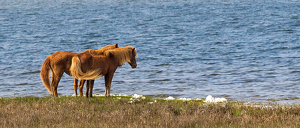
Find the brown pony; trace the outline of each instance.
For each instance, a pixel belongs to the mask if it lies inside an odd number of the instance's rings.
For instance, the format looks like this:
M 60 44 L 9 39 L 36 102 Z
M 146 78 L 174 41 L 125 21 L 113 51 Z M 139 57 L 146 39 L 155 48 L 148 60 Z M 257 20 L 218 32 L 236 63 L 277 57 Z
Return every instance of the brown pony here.
M 42 66 L 40 74 L 41 74 L 41 78 L 43 82 L 49 93 L 57 97 L 57 90 L 58 84 L 64 72 L 69 75 L 71 75 L 70 70 L 71 65 L 72 61 L 72 58 L 77 55 L 82 54 L 80 53 L 76 53 L 65 51 L 58 51 L 48 57 L 47 58 L 44 62 Z M 113 49 L 118 48 L 118 45 L 116 44 L 112 44 L 114 45 L 109 45 L 97 50 L 87 50 L 82 53 L 100 55 L 102 54 L 103 55 L 105 51 Z M 75 79 L 74 82 L 74 87 L 75 95 L 77 96 L 78 79 Z M 80 84 L 79 88 L 81 92 L 81 96 L 83 95 L 82 90 L 85 80 L 80 80 Z M 52 75 L 52 80 L 50 85 L 50 77 L 49 75 L 51 69 Z M 93 82 L 90 83 L 94 83 L 94 80 Z
M 110 96 L 110 91 L 112 79 L 115 71 L 116 71 L 117 67 L 121 66 L 127 62 L 129 63 L 132 68 L 136 68 L 137 67 L 136 60 L 137 53 L 134 47 L 128 46 L 124 47 L 118 48 L 112 50 L 108 50 L 104 52 L 104 55 L 95 55 L 87 53 L 82 53 L 77 55 L 72 58 L 72 63 L 70 68 L 70 72 L 74 78 L 79 79 L 90 80 L 94 80 L 103 76 L 105 76 L 105 96 Z M 90 83 L 87 87 L 91 87 L 89 96 L 91 97 L 92 95 L 92 87 Z

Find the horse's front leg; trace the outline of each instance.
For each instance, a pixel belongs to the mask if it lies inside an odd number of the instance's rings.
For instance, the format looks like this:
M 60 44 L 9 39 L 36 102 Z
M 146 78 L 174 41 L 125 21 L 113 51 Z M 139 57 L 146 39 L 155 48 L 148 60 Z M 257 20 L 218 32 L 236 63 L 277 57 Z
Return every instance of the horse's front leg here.
M 111 84 L 113 76 L 113 72 L 112 74 L 107 73 L 109 74 L 105 75 L 105 96 L 108 97 L 110 96 L 110 92 Z
M 74 78 L 74 87 L 75 95 L 77 98 L 77 93 L 78 83 L 78 79 Z
M 85 82 L 86 81 L 81 79 L 79 83 L 79 86 L 80 96 L 83 96 L 83 87 Z

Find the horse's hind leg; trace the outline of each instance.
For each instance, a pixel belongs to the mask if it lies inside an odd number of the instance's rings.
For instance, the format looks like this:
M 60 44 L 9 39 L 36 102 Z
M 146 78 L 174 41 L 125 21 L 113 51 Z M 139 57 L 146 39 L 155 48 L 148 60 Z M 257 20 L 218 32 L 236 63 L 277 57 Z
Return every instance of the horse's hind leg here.
M 78 83 L 78 79 L 75 78 L 74 81 L 74 87 L 75 95 L 77 98 L 77 93 Z
M 94 80 L 87 80 L 86 89 L 87 87 L 86 92 L 86 97 L 92 97 L 92 93 L 94 82 Z
M 90 97 L 92 97 L 92 93 L 94 84 L 94 80 L 90 80 L 89 89 L 89 93 L 90 91 L 89 96 Z
M 86 81 L 81 79 L 79 83 L 79 86 L 80 96 L 83 96 L 83 87 L 85 82 Z
M 59 83 L 61 78 L 63 74 L 63 72 L 61 73 L 53 73 L 52 78 L 51 85 L 53 92 L 54 97 L 58 97 L 57 91 L 58 83 Z
M 87 80 L 86 87 L 86 95 L 87 99 L 89 96 L 89 92 L 90 82 L 91 84 L 90 80 Z

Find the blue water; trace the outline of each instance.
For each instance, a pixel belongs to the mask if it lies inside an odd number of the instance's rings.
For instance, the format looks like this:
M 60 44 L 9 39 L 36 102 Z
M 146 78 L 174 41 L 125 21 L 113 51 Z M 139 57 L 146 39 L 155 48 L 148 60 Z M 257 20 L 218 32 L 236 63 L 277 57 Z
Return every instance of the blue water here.
M 129 46 L 136 47 L 138 54 L 137 59 L 138 67 L 132 70 L 127 63 L 117 69 L 113 79 L 111 94 L 133 94 L 148 95 L 160 97 L 173 96 L 173 97 L 204 98 L 208 95 L 216 97 L 224 97 L 231 100 L 263 102 L 300 103 L 300 1 L 284 1 L 268 0 L 264 1 L 246 0 L 220 0 L 216 1 L 206 0 L 202 1 L 176 0 L 172 1 L 158 0 L 139 1 L 113 0 L 59 0 L 48 2 L 41 0 L 21 0 L 19 1 L 0 1 L 0 97 L 29 96 L 49 96 L 49 95 L 40 78 L 40 69 L 42 64 L 47 57 L 57 51 L 64 51 L 81 52 L 87 49 L 97 49 L 106 45 L 118 43 L 120 47 Z M 73 77 L 64 74 L 59 84 L 58 91 L 59 95 L 73 95 Z M 101 78 L 95 81 L 94 94 L 104 94 L 104 80 Z

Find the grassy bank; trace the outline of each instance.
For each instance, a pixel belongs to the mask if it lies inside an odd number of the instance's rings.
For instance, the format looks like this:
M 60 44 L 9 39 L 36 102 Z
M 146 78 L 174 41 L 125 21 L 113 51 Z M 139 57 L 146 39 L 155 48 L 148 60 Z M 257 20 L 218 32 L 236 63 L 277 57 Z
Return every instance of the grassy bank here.
M 272 104 L 266 107 L 264 106 L 255 106 L 243 105 L 243 103 L 232 102 L 215 104 L 209 104 L 205 103 L 201 100 L 184 101 L 176 100 L 166 100 L 158 99 L 154 100 L 149 97 L 136 99 L 131 103 L 129 96 L 122 96 L 124 97 L 114 96 L 109 98 L 101 97 L 86 98 L 84 97 L 62 97 L 57 98 L 49 97 L 26 97 L 4 98 L 0 98 L 0 127 L 7 127 L 77 127 L 150 127 L 201 127 L 300 127 L 300 105 L 287 106 Z

